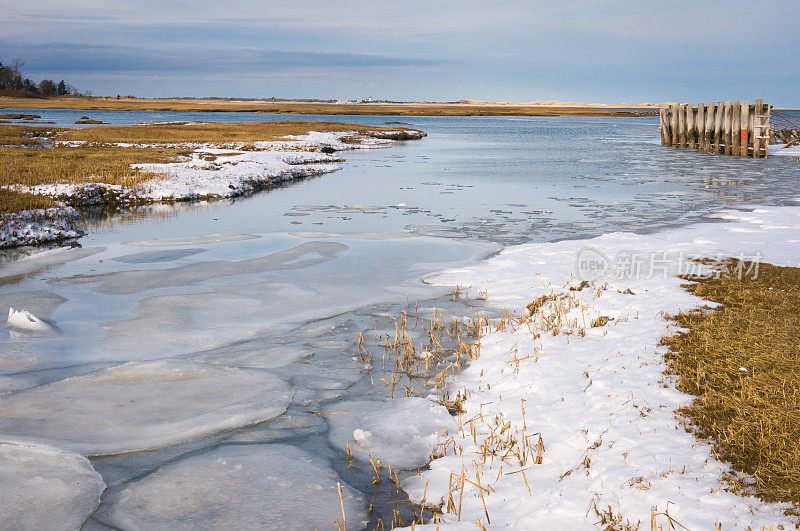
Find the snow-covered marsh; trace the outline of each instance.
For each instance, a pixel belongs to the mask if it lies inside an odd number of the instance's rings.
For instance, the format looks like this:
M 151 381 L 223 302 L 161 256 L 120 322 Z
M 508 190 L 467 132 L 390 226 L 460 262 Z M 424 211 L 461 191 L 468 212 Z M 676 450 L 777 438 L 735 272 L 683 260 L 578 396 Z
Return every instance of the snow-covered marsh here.
M 181 149 L 189 153 L 171 159 L 163 154 L 153 157 L 160 162 L 132 163 L 127 171 L 130 175 L 113 177 L 110 182 L 96 176 L 120 170 L 98 167 L 97 174 L 88 174 L 61 181 L 44 178 L 42 183 L 34 185 L 9 184 L 4 187 L 17 192 L 46 196 L 65 206 L 0 215 L 0 248 L 22 245 L 32 245 L 80 237 L 85 233 L 76 225 L 79 215 L 72 207 L 140 204 L 225 198 L 236 197 L 296 179 L 336 171 L 342 159 L 332 155 L 338 151 L 386 147 L 397 141 L 421 138 L 425 133 L 409 130 L 350 129 L 339 124 L 320 124 L 321 127 L 336 125 L 336 131 L 310 131 L 306 123 L 304 135 L 285 135 L 281 140 L 265 141 L 225 141 L 224 133 L 218 142 L 196 142 L 142 143 L 118 142 L 99 146 L 112 152 L 105 156 L 114 160 L 114 149 L 127 153 L 135 153 L 143 148 L 158 149 Z M 86 146 L 92 150 L 97 146 L 85 140 L 62 140 L 55 143 L 65 153 Z M 211 126 L 224 131 L 237 126 L 252 129 L 259 124 L 229 124 Z M 85 130 L 65 134 L 84 135 L 92 131 Z M 198 130 L 209 123 L 188 128 Z M 98 128 L 97 134 L 106 134 L 104 128 Z
M 489 306 L 508 309 L 505 318 L 492 324 L 480 340 L 480 354 L 449 383 L 450 394 L 464 397 L 455 446 L 419 475 L 410 476 L 402 483 L 412 500 L 442 507 L 445 528 L 482 522 L 521 528 L 590 528 L 601 522 L 647 526 L 652 519 L 666 527 L 671 519 L 690 529 L 762 527 L 774 524 L 793 527 L 794 521 L 783 514 L 787 507 L 728 492 L 722 477 L 731 467 L 716 459 L 709 445 L 686 431 L 674 412 L 692 398 L 676 391 L 665 369 L 660 339 L 675 330 L 665 316 L 706 303 L 684 291 L 676 274 L 699 267 L 688 258 L 742 256 L 777 264 L 798 266 L 800 214 L 795 207 L 772 207 L 720 213 L 728 223 L 704 223 L 647 235 L 612 233 L 591 240 L 522 245 L 510 248 L 476 266 L 444 272 L 430 280 L 439 284 L 469 286 L 471 292 L 484 291 Z M 605 258 L 605 268 L 587 285 L 582 283 L 588 270 L 580 260 L 588 256 Z M 525 306 L 539 299 L 531 314 Z

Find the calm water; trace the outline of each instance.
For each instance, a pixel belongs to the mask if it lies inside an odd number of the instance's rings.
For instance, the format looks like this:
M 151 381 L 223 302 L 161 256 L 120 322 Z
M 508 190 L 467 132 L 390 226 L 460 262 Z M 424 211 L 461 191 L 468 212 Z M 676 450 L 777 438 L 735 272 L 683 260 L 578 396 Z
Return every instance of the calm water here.
M 114 524 L 113 507 L 122 491 L 157 468 L 193 456 L 222 452 L 232 444 L 266 445 L 285 442 L 319 456 L 351 487 L 369 495 L 369 468 L 346 469 L 339 451 L 327 440 L 328 424 L 306 411 L 333 408 L 342 400 L 383 397 L 368 382 L 381 374 L 350 361 L 358 332 L 392 329 L 386 318 L 416 304 L 428 316 L 436 307 L 469 314 L 469 304 L 453 307 L 444 293 L 423 283 L 425 274 L 481 259 L 505 245 L 591 236 L 611 231 L 650 231 L 699 220 L 715 210 L 758 203 L 783 204 L 795 199 L 800 166 L 790 157 L 750 160 L 660 147 L 656 118 L 578 118 L 293 116 L 246 113 L 196 113 L 33 110 L 43 118 L 67 127 L 83 114 L 114 125 L 173 120 L 234 121 L 309 119 L 378 124 L 399 119 L 428 132 L 428 138 L 380 150 L 347 152 L 343 170 L 232 201 L 145 207 L 119 213 L 88 215 L 82 249 L 19 260 L 21 252 L 8 253 L 0 271 L 0 313 L 11 307 L 29 309 L 55 326 L 53 334 L 17 334 L 0 328 L 0 405 L 16 396 L 19 408 L 51 388 L 49 384 L 130 361 L 177 360 L 241 367 L 243 371 L 268 371 L 292 390 L 287 413 L 274 422 L 178 444 L 151 439 L 137 454 L 93 459 L 110 488 L 90 526 Z M 90 397 L 67 387 L 76 409 L 91 410 Z M 92 435 L 81 427 L 76 413 L 74 432 L 66 435 L 68 446 Z M 125 401 L 136 384 L 120 377 L 114 395 Z M 133 417 L 119 427 L 134 435 L 146 431 Z M 158 405 L 141 400 L 139 417 L 147 418 Z M 388 514 L 381 506 L 372 518 Z M 11 433 L 36 438 L 40 433 Z

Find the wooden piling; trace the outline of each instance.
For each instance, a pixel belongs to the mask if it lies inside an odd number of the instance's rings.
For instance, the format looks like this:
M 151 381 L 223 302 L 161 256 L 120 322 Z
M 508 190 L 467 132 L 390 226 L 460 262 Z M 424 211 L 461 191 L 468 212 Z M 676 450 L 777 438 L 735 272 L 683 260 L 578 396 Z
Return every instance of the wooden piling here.
M 736 101 L 732 103 L 732 124 L 731 128 L 732 132 L 731 138 L 732 154 L 735 155 L 740 155 L 741 134 L 740 136 L 741 120 L 741 101 Z
M 678 118 L 678 105 L 673 103 L 670 107 L 670 121 L 671 143 L 672 146 L 679 146 Z
M 749 137 L 750 139 L 749 130 L 749 110 L 750 108 L 749 101 L 742 101 L 740 108 L 740 155 L 745 157 L 748 155 Z
M 704 138 L 704 151 L 709 152 L 713 150 L 715 112 L 716 107 L 714 103 L 709 103 L 705 111 L 705 122 L 704 129 L 705 133 Z
M 686 147 L 687 143 L 686 126 L 686 112 L 685 105 L 679 105 L 677 114 L 678 118 L 678 146 L 682 147 Z
M 698 149 L 705 151 L 706 149 L 706 130 L 705 107 L 702 103 L 697 106 L 696 117 L 696 127 L 697 133 Z
M 704 151 L 740 156 L 767 157 L 770 126 L 769 119 L 771 106 L 763 104 L 763 100 L 757 100 L 753 106 L 748 101 L 700 103 L 695 107 L 688 104 L 672 104 L 667 108 L 660 109 L 659 118 L 662 146 L 687 147 Z
M 721 150 L 722 133 L 724 118 L 724 107 L 722 102 L 718 102 L 716 105 L 716 111 L 714 129 L 714 153 L 721 153 L 720 148 Z
M 659 112 L 660 125 L 661 137 L 661 141 L 662 145 L 667 146 L 672 145 L 672 140 L 671 133 L 669 125 L 669 114 L 667 108 L 661 108 Z
M 693 150 L 696 146 L 695 137 L 696 139 L 695 118 L 695 113 L 693 105 L 685 105 L 686 119 L 686 138 L 687 140 L 686 145 Z
M 732 143 L 731 139 L 732 123 L 732 103 L 729 101 L 725 101 L 724 104 L 723 129 L 723 135 L 722 139 L 724 144 L 724 152 L 727 156 L 732 154 Z

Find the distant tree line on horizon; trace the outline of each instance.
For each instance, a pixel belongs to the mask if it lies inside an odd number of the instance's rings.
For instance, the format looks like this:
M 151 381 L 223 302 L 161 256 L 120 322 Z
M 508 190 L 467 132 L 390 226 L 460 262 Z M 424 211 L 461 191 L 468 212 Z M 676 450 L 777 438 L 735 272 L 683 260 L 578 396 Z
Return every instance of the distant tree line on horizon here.
M 20 59 L 14 59 L 10 65 L 6 65 L 0 62 L 0 95 L 34 97 L 77 95 L 81 94 L 75 87 L 62 80 L 58 82 L 50 79 L 42 79 L 38 84 L 23 74 L 21 69 L 26 64 Z M 89 92 L 82 95 L 91 95 Z

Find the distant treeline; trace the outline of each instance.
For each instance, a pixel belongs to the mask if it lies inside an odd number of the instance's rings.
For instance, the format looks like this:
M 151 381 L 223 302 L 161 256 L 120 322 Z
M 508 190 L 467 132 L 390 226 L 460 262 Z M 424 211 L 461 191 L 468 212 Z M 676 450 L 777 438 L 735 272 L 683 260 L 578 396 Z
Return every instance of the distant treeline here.
M 61 96 L 82 94 L 75 87 L 67 83 L 63 80 L 57 82 L 50 79 L 44 79 L 38 83 L 23 75 L 21 70 L 25 63 L 19 59 L 14 59 L 9 66 L 0 62 L 0 95 L 37 97 L 38 96 Z

